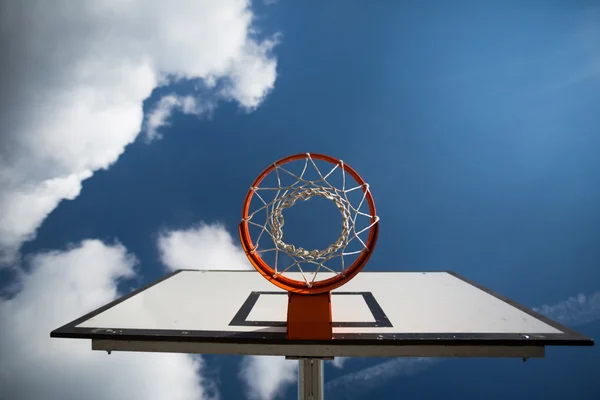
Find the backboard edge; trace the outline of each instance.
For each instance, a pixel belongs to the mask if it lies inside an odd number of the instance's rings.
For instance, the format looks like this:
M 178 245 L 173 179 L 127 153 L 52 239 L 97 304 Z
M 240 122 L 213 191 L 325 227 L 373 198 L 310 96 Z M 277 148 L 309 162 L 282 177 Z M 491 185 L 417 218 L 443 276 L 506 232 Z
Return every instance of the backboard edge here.
M 480 284 L 469 279 L 453 271 L 444 271 L 451 275 L 475 287 L 525 313 L 564 333 L 565 337 L 569 340 L 584 341 L 591 342 L 590 346 L 593 345 L 593 339 L 590 338 L 573 330 L 562 324 L 546 316 L 535 311 L 531 308 L 525 306 Z

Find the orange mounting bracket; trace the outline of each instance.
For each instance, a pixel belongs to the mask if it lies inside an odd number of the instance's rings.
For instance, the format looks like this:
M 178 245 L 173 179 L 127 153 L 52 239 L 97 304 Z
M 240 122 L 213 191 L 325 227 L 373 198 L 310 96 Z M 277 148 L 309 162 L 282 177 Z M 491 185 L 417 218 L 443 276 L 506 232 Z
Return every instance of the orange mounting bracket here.
M 293 292 L 288 292 L 287 329 L 287 338 L 291 340 L 332 340 L 332 320 L 331 297 L 331 292 L 327 292 L 316 294 L 301 294 Z

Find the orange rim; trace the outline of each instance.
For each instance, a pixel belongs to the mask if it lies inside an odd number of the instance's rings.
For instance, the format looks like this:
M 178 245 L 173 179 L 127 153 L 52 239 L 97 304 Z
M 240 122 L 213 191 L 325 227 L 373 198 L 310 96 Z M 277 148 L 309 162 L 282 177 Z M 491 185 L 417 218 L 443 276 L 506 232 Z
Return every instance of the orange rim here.
M 353 168 L 333 157 L 321 154 L 310 153 L 310 157 L 317 160 L 325 161 L 343 168 L 345 172 L 350 174 L 362 188 L 369 207 L 371 218 L 371 225 L 365 248 L 351 265 L 342 273 L 330 278 L 320 281 L 315 281 L 311 287 L 307 287 L 305 282 L 288 278 L 280 274 L 274 276 L 275 272 L 262 258 L 255 250 L 255 246 L 250 235 L 248 221 L 250 204 L 254 194 L 252 188 L 248 191 L 243 205 L 242 216 L 242 221 L 239 225 L 238 229 L 242 247 L 250 262 L 262 276 L 275 285 L 287 291 L 306 294 L 316 294 L 333 290 L 351 280 L 367 263 L 377 243 L 379 224 L 376 217 L 376 209 L 372 194 L 367 188 L 363 179 Z M 280 165 L 306 158 L 307 154 L 303 153 L 289 156 L 281 159 L 267 168 L 256 178 L 251 187 L 255 188 L 275 169 L 275 165 Z

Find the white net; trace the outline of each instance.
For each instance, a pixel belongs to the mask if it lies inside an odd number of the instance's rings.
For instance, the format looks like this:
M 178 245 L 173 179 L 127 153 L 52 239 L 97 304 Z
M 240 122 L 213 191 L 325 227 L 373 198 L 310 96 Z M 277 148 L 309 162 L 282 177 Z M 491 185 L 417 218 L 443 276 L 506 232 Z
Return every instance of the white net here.
M 259 201 L 257 210 L 250 210 L 246 219 L 249 225 L 255 227 L 258 233 L 256 238 L 252 238 L 255 246 L 254 251 L 263 257 L 267 253 L 274 253 L 271 264 L 275 276 L 292 272 L 300 272 L 307 287 L 311 287 L 317 280 L 318 272 L 327 272 L 328 278 L 333 274 L 344 274 L 350 263 L 345 259 L 349 256 L 355 257 L 367 248 L 366 242 L 363 238 L 378 220 L 377 216 L 371 214 L 367 203 L 368 183 L 358 184 L 346 171 L 342 161 L 335 165 L 326 163 L 330 170 L 324 174 L 309 153 L 304 159 L 296 162 L 302 165 L 300 172 L 293 172 L 288 163 L 281 165 L 274 164 L 274 170 L 270 173 L 276 175 L 271 185 L 252 187 L 253 194 Z M 309 250 L 284 241 L 284 211 L 294 206 L 298 200 L 306 201 L 315 196 L 319 196 L 334 203 L 341 215 L 341 228 L 338 238 L 326 248 Z M 265 249 L 260 246 L 265 240 L 265 236 L 270 239 Z M 337 188 L 333 183 L 336 172 L 339 176 Z M 358 223 L 359 218 L 366 219 L 367 223 L 362 225 Z M 285 265 L 279 265 L 287 258 Z M 314 172 L 310 178 L 310 169 Z M 272 194 L 272 200 L 267 194 Z M 261 185 L 269 180 L 265 179 Z

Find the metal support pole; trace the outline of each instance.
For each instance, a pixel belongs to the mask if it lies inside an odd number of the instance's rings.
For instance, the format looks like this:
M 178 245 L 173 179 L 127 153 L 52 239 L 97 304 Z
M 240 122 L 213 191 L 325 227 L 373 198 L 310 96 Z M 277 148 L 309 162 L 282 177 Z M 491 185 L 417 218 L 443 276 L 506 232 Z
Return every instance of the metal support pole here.
M 299 365 L 298 379 L 299 385 L 298 389 L 299 395 L 299 400 L 324 400 L 324 394 L 323 392 L 324 388 L 323 363 L 323 359 L 305 358 L 298 359 Z

